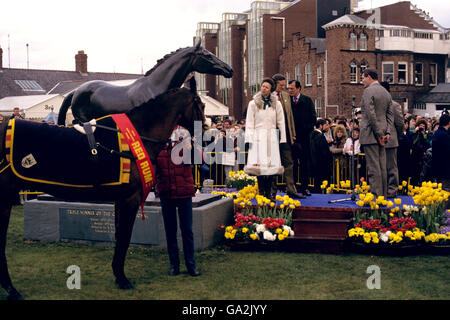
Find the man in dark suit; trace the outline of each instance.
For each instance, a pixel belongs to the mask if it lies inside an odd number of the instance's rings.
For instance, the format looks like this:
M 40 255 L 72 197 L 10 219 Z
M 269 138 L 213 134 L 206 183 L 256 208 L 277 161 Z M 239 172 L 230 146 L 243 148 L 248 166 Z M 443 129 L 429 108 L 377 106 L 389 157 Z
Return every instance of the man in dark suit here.
M 294 119 L 296 136 L 293 138 L 294 142 L 293 148 L 294 174 L 298 172 L 296 169 L 298 165 L 296 161 L 300 160 L 300 192 L 305 195 L 310 196 L 311 194 L 308 189 L 309 179 L 311 175 L 311 158 L 310 135 L 314 128 L 317 119 L 314 104 L 311 98 L 302 94 L 301 93 L 301 85 L 299 81 L 295 80 L 291 80 L 288 87 L 288 91 L 291 97 L 291 103 Z
M 368 177 L 371 192 L 376 196 L 382 196 L 387 197 L 387 182 L 386 151 L 385 146 L 389 141 L 393 127 L 392 99 L 390 94 L 386 89 L 382 87 L 378 81 L 378 75 L 376 71 L 371 69 L 365 69 L 362 78 L 363 84 L 365 88 L 360 105 L 362 113 L 360 125 L 360 142 L 363 147 L 366 158 Z
M 282 164 L 284 168 L 284 179 L 286 183 L 286 192 L 289 197 L 294 198 L 305 198 L 305 196 L 298 194 L 295 186 L 294 173 L 293 169 L 294 165 L 292 155 L 292 146 L 294 142 L 295 132 L 295 124 L 291 104 L 291 99 L 289 94 L 285 91 L 286 85 L 286 78 L 280 74 L 275 74 L 272 78 L 275 84 L 275 91 L 282 105 L 285 119 L 286 137 L 287 142 L 280 144 L 280 156 Z M 274 178 L 272 186 L 272 195 L 276 194 L 277 190 L 276 181 Z
M 332 155 L 325 136 L 322 131 L 325 124 L 326 120 L 322 119 L 318 119 L 316 123 L 315 128 L 311 134 L 311 160 L 312 158 L 311 166 L 314 179 L 314 193 L 320 193 L 321 191 L 320 186 L 324 180 L 331 181 Z
M 447 191 L 450 191 L 450 167 L 448 164 L 448 157 L 450 153 L 450 137 L 449 133 L 450 123 L 450 117 L 447 113 L 443 113 L 439 121 L 439 126 L 438 130 L 434 134 L 432 140 L 432 170 L 438 182 L 442 183 L 442 188 Z

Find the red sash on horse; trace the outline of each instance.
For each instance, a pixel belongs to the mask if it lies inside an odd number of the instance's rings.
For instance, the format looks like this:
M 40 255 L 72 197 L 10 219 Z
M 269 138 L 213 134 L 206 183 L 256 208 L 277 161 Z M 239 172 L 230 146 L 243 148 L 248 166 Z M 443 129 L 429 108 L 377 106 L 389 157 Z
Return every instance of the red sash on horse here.
M 153 187 L 155 182 L 155 178 L 154 171 L 152 164 L 145 148 L 138 134 L 133 125 L 129 119 L 125 114 L 113 114 L 111 116 L 116 123 L 126 140 L 133 154 L 136 158 L 136 161 L 140 174 L 143 192 L 143 197 L 141 202 L 141 206 L 142 216 L 145 220 L 143 209 L 147 196 Z

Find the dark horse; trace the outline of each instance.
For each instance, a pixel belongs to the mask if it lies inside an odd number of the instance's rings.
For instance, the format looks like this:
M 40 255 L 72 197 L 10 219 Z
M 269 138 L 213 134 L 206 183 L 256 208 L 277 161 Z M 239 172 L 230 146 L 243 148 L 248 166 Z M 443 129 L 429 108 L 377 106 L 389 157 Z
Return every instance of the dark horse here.
M 0 173 L 0 284 L 8 293 L 8 299 L 22 299 L 20 293 L 14 288 L 9 275 L 5 253 L 6 247 L 6 237 L 14 195 L 21 189 L 30 189 L 39 190 L 66 200 L 89 201 L 113 201 L 115 205 L 115 232 L 116 242 L 112 266 L 113 273 L 118 287 L 122 289 L 134 288 L 125 275 L 124 268 L 125 260 L 130 241 L 134 223 L 143 195 L 140 177 L 136 162 L 132 159 L 129 183 L 113 186 L 106 186 L 102 185 L 91 188 L 78 188 L 41 183 L 24 181 L 15 175 L 10 166 Z M 172 89 L 142 105 L 134 108 L 126 113 L 141 137 L 149 137 L 151 141 L 142 139 L 152 163 L 156 165 L 156 158 L 168 140 L 176 124 L 183 126 L 194 136 L 194 121 L 204 121 L 204 105 L 195 91 L 191 86 L 191 90 L 184 88 Z M 4 149 L 5 135 L 5 123 L 0 133 L 0 141 L 1 149 Z M 4 150 L 0 150 L 1 162 L 5 161 Z M 99 126 L 96 130 L 103 130 Z M 63 130 L 68 128 L 59 128 Z
M 109 114 L 120 113 L 124 113 L 134 107 L 142 104 L 172 88 L 179 88 L 183 83 L 191 72 L 195 71 L 202 73 L 217 75 L 222 75 L 228 78 L 232 77 L 233 71 L 231 67 L 219 59 L 214 55 L 200 46 L 200 41 L 196 46 L 180 49 L 166 56 L 157 63 L 154 68 L 149 71 L 143 76 L 131 84 L 126 86 L 116 86 L 103 81 L 91 81 L 84 84 L 65 98 L 62 104 L 59 112 L 58 121 L 58 125 L 65 125 L 67 109 L 71 106 L 73 115 L 75 119 L 81 122 L 86 122 Z

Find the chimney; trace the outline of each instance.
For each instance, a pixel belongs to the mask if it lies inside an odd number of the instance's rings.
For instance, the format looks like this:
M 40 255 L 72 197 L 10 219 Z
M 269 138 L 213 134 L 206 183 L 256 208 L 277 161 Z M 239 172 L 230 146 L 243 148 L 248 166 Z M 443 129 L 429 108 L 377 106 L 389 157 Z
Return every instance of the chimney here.
M 85 54 L 83 50 L 81 50 L 75 55 L 76 71 L 76 72 L 80 72 L 82 74 L 87 74 L 87 54 Z

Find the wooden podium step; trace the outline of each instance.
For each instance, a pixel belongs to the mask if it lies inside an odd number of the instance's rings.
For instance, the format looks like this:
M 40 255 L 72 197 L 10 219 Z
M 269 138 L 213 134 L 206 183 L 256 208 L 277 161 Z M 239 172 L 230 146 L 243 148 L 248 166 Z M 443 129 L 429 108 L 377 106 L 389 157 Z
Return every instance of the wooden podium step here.
M 299 207 L 293 211 L 293 222 L 292 224 L 295 235 L 290 240 L 289 246 L 291 250 L 310 253 L 321 253 L 344 254 L 345 239 L 347 238 L 347 231 L 353 217 L 353 210 L 346 208 L 330 208 L 308 207 Z

